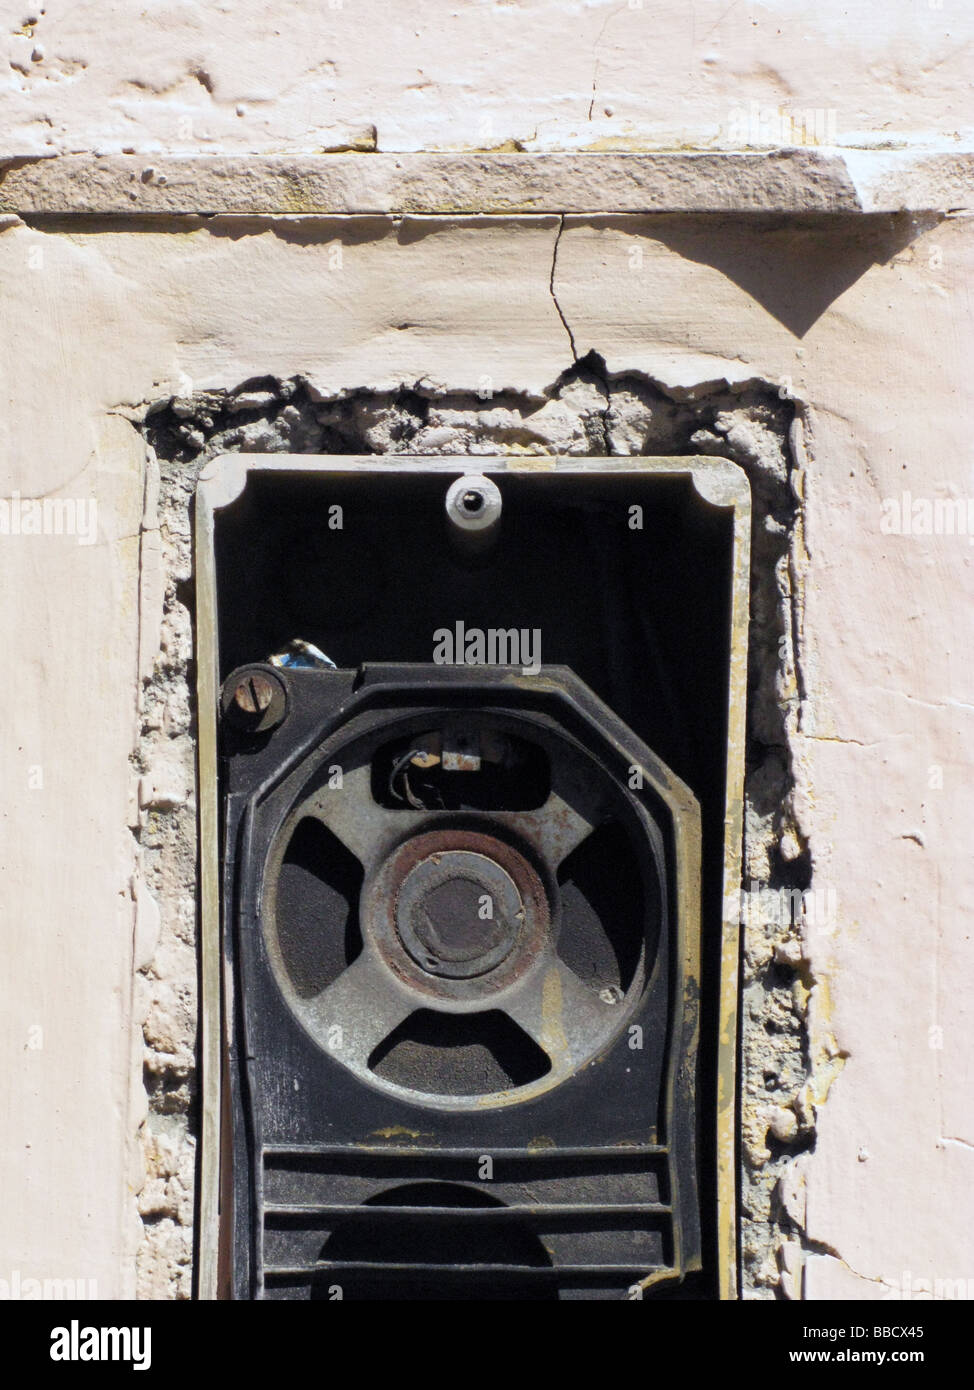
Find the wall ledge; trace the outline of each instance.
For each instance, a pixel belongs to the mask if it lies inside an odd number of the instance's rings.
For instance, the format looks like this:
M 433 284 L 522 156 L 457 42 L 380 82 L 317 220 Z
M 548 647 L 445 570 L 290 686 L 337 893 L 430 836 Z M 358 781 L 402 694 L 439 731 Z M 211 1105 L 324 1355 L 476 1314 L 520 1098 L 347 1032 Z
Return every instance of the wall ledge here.
M 796 148 L 766 152 L 389 154 L 352 152 L 258 156 L 92 154 L 0 157 L 0 215 L 76 214 L 147 215 L 241 213 L 279 215 L 478 215 L 650 213 L 864 214 L 963 212 L 974 206 L 974 152 L 873 151 Z

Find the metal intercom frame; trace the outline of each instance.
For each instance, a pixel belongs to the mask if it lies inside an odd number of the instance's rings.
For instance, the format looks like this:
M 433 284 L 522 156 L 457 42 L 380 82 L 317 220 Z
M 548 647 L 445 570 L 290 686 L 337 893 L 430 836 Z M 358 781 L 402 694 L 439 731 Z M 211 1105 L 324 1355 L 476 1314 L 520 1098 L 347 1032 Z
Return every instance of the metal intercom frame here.
M 258 455 L 239 453 L 219 456 L 208 463 L 198 480 L 195 516 L 196 629 L 198 725 L 198 793 L 200 849 L 200 1154 L 197 1235 L 197 1297 L 217 1299 L 226 1285 L 226 1269 L 221 1266 L 220 1194 L 228 1152 L 224 1141 L 227 1125 L 226 1088 L 223 1081 L 228 1018 L 232 1016 L 232 980 L 225 975 L 221 940 L 220 833 L 217 750 L 217 717 L 220 683 L 215 525 L 218 512 L 240 498 L 251 475 L 304 475 L 358 477 L 407 472 L 454 476 L 465 472 L 498 476 L 527 471 L 556 475 L 561 482 L 582 481 L 596 473 L 637 480 L 663 476 L 689 478 L 701 500 L 732 513 L 728 626 L 727 725 L 723 859 L 723 904 L 718 1002 L 716 1115 L 713 1120 L 716 1156 L 718 1292 L 721 1299 L 737 1298 L 737 1124 L 739 913 L 726 905 L 738 902 L 741 871 L 749 597 L 751 502 L 746 474 L 731 461 L 708 456 L 567 458 L 534 456 L 358 456 Z

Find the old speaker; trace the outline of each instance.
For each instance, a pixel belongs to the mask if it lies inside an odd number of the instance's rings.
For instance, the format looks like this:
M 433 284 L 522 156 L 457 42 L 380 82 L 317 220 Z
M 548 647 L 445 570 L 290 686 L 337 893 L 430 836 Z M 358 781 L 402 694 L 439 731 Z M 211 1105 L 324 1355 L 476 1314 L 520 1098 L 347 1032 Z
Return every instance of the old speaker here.
M 213 707 L 213 726 L 201 725 L 206 1086 L 201 1219 L 213 1291 L 239 1299 L 705 1299 L 721 1292 L 721 1172 L 727 1168 L 726 1080 L 733 1100 L 733 969 L 720 918 L 722 888 L 739 846 L 728 738 L 734 682 L 743 678 L 732 622 L 741 600 L 744 506 L 737 470 L 719 460 L 627 461 L 627 467 L 481 475 L 445 460 L 295 462 L 235 458 L 201 487 L 201 712 Z
M 606 1294 L 699 1266 L 700 1240 L 695 1153 L 695 1086 L 699 960 L 699 813 L 694 797 L 569 670 L 404 666 L 366 666 L 357 672 L 244 668 L 225 687 L 231 763 L 225 864 L 240 1026 L 232 1060 L 235 1098 L 241 1109 L 234 1263 L 238 1296 L 291 1297 L 536 1298 Z M 259 705 L 270 689 L 281 722 L 262 732 Z

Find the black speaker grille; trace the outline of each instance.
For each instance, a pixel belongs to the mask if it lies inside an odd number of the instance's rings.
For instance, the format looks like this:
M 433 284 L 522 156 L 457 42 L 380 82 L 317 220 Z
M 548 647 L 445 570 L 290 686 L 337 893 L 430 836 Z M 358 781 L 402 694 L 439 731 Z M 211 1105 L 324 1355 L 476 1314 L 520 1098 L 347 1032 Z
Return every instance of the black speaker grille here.
M 473 1298 L 555 1298 L 573 1289 L 584 1298 L 622 1289 L 672 1264 L 672 1209 L 666 1190 L 666 1150 L 661 1145 L 609 1149 L 506 1151 L 485 1155 L 469 1150 L 375 1150 L 353 1154 L 344 1149 L 276 1149 L 264 1151 L 264 1214 L 261 1262 L 265 1297 L 275 1299 Z M 597 1187 L 598 1201 L 586 1199 L 588 1187 Z M 489 1156 L 491 1178 L 479 1177 Z

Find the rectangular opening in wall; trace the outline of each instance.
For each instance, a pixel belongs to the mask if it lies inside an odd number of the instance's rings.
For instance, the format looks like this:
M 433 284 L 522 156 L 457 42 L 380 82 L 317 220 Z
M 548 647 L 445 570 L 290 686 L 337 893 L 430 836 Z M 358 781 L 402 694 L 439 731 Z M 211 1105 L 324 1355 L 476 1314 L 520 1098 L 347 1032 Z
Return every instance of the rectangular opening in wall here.
M 246 1298 L 504 1298 L 727 1298 L 736 1288 L 734 1120 L 738 922 L 724 924 L 722 903 L 739 890 L 750 499 L 744 472 L 719 457 L 578 460 L 225 456 L 209 464 L 200 479 L 196 515 L 203 919 L 203 1153 L 201 1177 L 200 1293 Z

